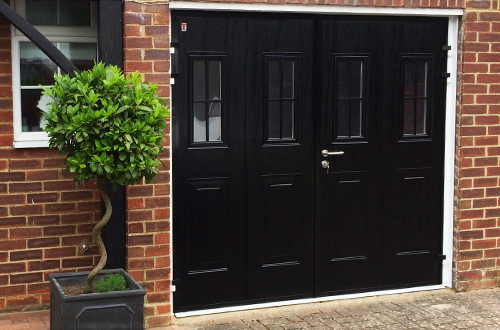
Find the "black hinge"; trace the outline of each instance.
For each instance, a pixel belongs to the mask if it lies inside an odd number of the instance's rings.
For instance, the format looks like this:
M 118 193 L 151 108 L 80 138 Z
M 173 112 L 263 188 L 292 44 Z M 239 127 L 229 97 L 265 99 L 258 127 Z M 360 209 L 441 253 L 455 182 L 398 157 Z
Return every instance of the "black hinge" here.
M 444 51 L 450 51 L 451 50 L 451 46 L 447 45 L 443 45 L 441 49 Z
M 444 78 L 448 78 L 452 75 L 450 73 L 444 72 L 445 73 L 441 73 L 441 77 Z
M 446 260 L 446 255 L 440 254 L 438 254 L 437 257 L 437 259 L 441 261 Z
M 175 52 L 170 54 L 171 64 L 171 69 L 170 76 L 173 78 L 175 78 L 179 76 L 178 65 L 178 49 L 175 49 Z

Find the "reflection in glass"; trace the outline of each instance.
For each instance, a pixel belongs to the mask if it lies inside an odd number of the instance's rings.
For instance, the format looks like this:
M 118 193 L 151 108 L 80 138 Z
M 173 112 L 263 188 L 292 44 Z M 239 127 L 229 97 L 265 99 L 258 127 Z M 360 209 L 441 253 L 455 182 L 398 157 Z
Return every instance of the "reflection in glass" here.
M 213 142 L 222 141 L 222 62 L 219 60 L 203 60 L 193 60 L 192 81 L 192 91 L 193 99 L 192 103 L 193 111 L 193 142 Z
M 267 58 L 267 75 L 266 79 L 267 83 L 267 119 L 267 140 L 293 139 L 296 138 L 295 125 L 295 110 L 295 79 L 295 60 L 272 59 Z
M 280 124 L 281 120 L 280 115 L 280 101 L 269 101 L 268 104 L 268 138 L 271 139 L 280 139 L 280 133 L 281 129 Z
M 271 100 L 280 99 L 280 87 L 281 83 L 280 66 L 280 61 L 276 60 L 269 60 L 268 63 L 268 99 Z
M 221 62 L 219 61 L 209 61 L 208 65 L 209 69 L 209 73 L 208 75 L 210 80 L 208 86 L 209 84 L 209 99 L 214 100 L 220 100 L 221 96 Z M 220 115 L 220 110 L 219 113 Z
M 205 60 L 196 60 L 193 64 L 193 93 L 194 101 L 205 101 L 206 97 L 206 79 Z
M 335 75 L 336 97 L 335 103 L 336 109 L 336 115 L 334 119 L 336 126 L 336 138 L 358 138 L 363 137 L 363 117 L 364 95 L 364 60 L 360 60 L 359 57 L 340 57 L 336 59 L 336 71 Z
M 39 89 L 28 89 L 26 90 L 21 90 L 21 97 L 22 101 L 21 105 L 22 127 L 22 132 L 34 132 L 41 131 L 45 127 L 45 123 L 46 119 L 44 112 L 46 112 L 48 108 L 48 103 L 54 102 L 50 97 L 41 94 L 43 90 Z
M 337 136 L 340 137 L 349 137 L 349 100 L 338 100 L 337 103 L 337 125 L 338 129 Z
M 428 62 L 426 61 L 421 61 L 417 62 L 417 68 L 416 72 L 417 78 L 417 84 L 416 93 L 417 97 L 427 97 L 427 86 Z
M 71 60 L 72 63 L 80 70 L 88 70 L 92 68 L 97 57 L 97 45 L 94 43 L 59 43 L 59 48 L 64 55 Z
M 90 1 L 76 1 L 59 1 L 59 25 L 66 26 L 90 26 Z
M 405 59 L 403 63 L 403 118 L 402 125 L 403 135 L 410 136 L 427 134 L 428 100 L 429 60 L 420 58 L 416 59 Z
M 362 100 L 360 99 L 351 99 L 350 102 L 350 109 L 351 109 L 350 113 L 351 117 L 350 122 L 350 136 L 353 137 L 362 137 L 361 133 L 362 127 L 361 128 L 362 114 Z
M 30 42 L 20 42 L 20 70 L 21 92 L 21 106 L 22 128 L 22 132 L 32 132 L 41 131 L 44 127 L 45 117 L 44 113 L 48 108 L 46 104 L 52 102 L 52 99 L 47 96 L 41 94 L 42 91 L 39 85 L 49 86 L 55 83 L 53 77 L 55 73 L 61 73 L 61 69 L 56 66 L 40 49 Z M 97 45 L 94 43 L 55 43 L 55 46 L 74 63 L 77 68 L 84 70 L 92 68 L 97 56 Z
M 404 96 L 407 97 L 414 97 L 415 95 L 415 63 L 413 62 L 407 61 L 404 65 Z
M 202 142 L 206 141 L 206 102 L 195 102 L 194 105 L 194 117 L 193 115 L 194 120 L 193 124 L 194 132 L 194 142 Z
M 57 2 L 53 0 L 26 0 L 26 20 L 30 23 L 34 25 L 56 25 L 57 19 Z
M 209 141 L 221 141 L 221 132 L 222 128 L 221 124 L 221 105 L 220 100 L 216 102 L 210 102 L 209 111 L 208 110 L 209 116 Z M 218 99 L 217 97 L 214 97 L 214 101 Z
M 406 135 L 413 134 L 414 130 L 414 103 L 413 99 L 405 99 L 404 102 L 404 112 L 403 129 L 403 133 Z
M 21 85 L 24 86 L 50 85 L 54 83 L 53 75 L 57 71 L 57 67 L 37 46 L 30 42 L 20 42 L 20 63 Z
M 294 61 L 284 61 L 282 62 L 283 68 L 283 98 L 294 98 L 295 93 L 294 92 L 294 84 L 295 80 L 294 75 Z
M 26 0 L 26 17 L 27 21 L 34 25 L 70 26 L 90 26 L 90 1 L 78 1 L 74 0 L 70 1 L 50 0 Z
M 290 139 L 294 138 L 294 101 L 283 101 L 282 104 L 282 138 L 286 139 Z
M 419 134 L 425 134 L 426 132 L 426 122 L 427 104 L 427 100 L 425 99 L 419 99 L 417 100 L 416 109 L 416 115 L 415 122 L 416 126 L 415 128 L 416 132 L 414 133 Z

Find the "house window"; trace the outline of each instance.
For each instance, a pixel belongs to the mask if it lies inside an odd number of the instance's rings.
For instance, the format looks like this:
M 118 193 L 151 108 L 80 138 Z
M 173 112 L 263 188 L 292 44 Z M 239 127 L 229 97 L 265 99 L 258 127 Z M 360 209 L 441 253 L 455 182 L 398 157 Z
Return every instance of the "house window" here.
M 64 73 L 39 48 L 28 40 L 23 34 L 12 27 L 12 63 L 14 130 L 14 147 L 18 148 L 41 147 L 48 147 L 48 135 L 43 130 L 45 123 L 45 113 L 52 99 L 42 94 L 42 86 L 49 87 L 54 81 L 53 77 L 55 73 Z M 36 0 L 16 0 L 15 5 L 16 11 L 24 17 L 55 45 L 80 70 L 91 69 L 97 57 L 97 33 L 96 4 L 92 1 Z

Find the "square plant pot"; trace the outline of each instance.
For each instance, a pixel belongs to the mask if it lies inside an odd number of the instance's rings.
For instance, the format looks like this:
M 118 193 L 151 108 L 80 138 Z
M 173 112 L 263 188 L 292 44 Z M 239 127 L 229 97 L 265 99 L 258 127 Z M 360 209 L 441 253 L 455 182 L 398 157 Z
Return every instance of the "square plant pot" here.
M 84 272 L 49 274 L 50 286 L 50 330 L 136 330 L 143 329 L 143 313 L 144 297 L 146 290 L 141 286 L 126 272 L 122 269 L 113 269 L 106 271 L 112 274 L 119 273 L 124 276 L 128 290 L 99 293 L 92 293 L 69 296 L 64 293 L 62 286 L 73 283 L 85 283 L 89 272 Z M 101 274 L 96 277 L 96 280 L 107 274 Z

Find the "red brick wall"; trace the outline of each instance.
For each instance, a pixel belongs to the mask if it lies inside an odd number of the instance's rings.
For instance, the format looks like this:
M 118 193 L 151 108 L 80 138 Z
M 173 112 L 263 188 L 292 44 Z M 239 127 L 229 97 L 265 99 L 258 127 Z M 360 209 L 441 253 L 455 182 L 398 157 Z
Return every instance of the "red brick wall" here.
M 11 43 L 10 24 L 0 16 L 0 309 L 18 309 L 25 306 L 35 307 L 40 304 L 49 302 L 47 275 L 52 272 L 75 271 L 88 269 L 92 265 L 95 251 L 85 252 L 78 248 L 83 240 L 92 241 L 91 230 L 100 213 L 100 202 L 95 184 L 91 183 L 78 189 L 70 177 L 66 178 L 63 174 L 62 166 L 64 159 L 58 156 L 58 152 L 47 148 L 13 149 L 13 122 L 11 72 Z
M 460 290 L 493 287 L 500 276 L 500 214 L 498 201 L 500 196 L 499 136 L 500 132 L 500 13 L 497 1 L 431 0 L 254 0 L 266 3 L 300 3 L 334 5 L 372 5 L 376 6 L 466 8 L 460 35 L 457 121 L 454 286 Z M 84 256 L 78 247 L 84 239 L 90 240 L 90 229 L 99 216 L 99 200 L 94 183 L 80 188 L 62 175 L 60 168 L 63 161 L 57 154 L 46 149 L 13 149 L 10 49 L 10 32 L 7 24 L 0 25 L 0 309 L 48 302 L 48 287 L 44 280 L 48 272 L 88 269 L 94 255 Z M 171 310 L 170 295 L 170 228 L 169 135 L 165 144 L 168 148 L 163 157 L 166 167 L 151 184 L 141 184 L 127 188 L 128 270 L 147 290 L 145 309 L 148 327 L 169 323 Z M 169 98 L 168 4 L 151 1 L 141 3 L 129 0 L 124 3 L 125 71 L 129 73 L 138 70 L 145 76 L 145 80 L 160 84 L 163 96 Z
M 500 16 L 497 1 L 468 1 L 462 29 L 462 62 L 459 68 L 462 72 L 459 89 L 459 104 L 457 122 L 457 164 L 455 228 L 455 287 L 459 290 L 464 290 L 494 287 L 500 278 L 500 213 L 499 205 L 500 189 L 499 185 L 500 171 L 499 157 L 500 149 L 498 145 L 500 132 Z
M 166 166 L 156 177 L 153 183 L 133 186 L 127 189 L 128 249 L 128 271 L 138 282 L 145 283 L 145 287 L 148 292 L 145 303 L 146 326 L 151 327 L 169 324 L 171 311 L 170 294 L 170 281 L 171 277 L 170 258 L 170 191 L 169 154 L 170 136 L 168 135 L 164 144 L 167 150 L 162 157 Z M 159 85 L 162 97 L 169 98 L 170 94 L 169 57 L 169 23 L 168 4 L 143 4 L 126 0 L 124 10 L 124 57 L 125 61 L 124 65 L 126 73 L 131 73 L 137 70 L 143 75 L 145 80 Z

